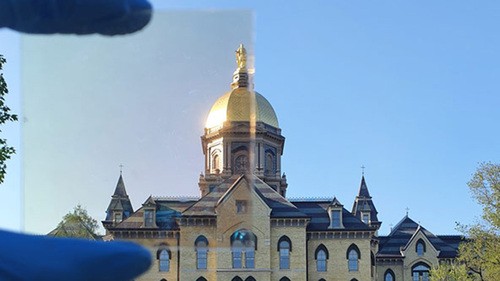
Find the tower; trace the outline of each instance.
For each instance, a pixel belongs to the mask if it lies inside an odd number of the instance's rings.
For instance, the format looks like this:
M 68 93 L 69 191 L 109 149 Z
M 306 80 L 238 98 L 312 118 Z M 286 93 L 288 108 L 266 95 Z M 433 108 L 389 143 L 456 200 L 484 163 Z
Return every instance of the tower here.
M 355 199 L 352 210 L 352 214 L 369 226 L 378 230 L 380 227 L 381 223 L 378 219 L 377 215 L 378 213 L 372 200 L 372 198 L 369 193 L 367 185 L 363 174 L 361 181 L 360 187 L 358 193 Z
M 247 55 L 245 47 L 241 44 L 236 52 L 237 67 L 234 73 L 230 91 L 226 93 L 215 102 L 211 109 L 207 119 L 202 139 L 202 147 L 205 158 L 205 169 L 204 174 L 200 175 L 199 185 L 202 196 L 206 195 L 218 184 L 234 175 L 253 174 L 260 178 L 283 196 L 285 196 L 287 186 L 286 177 L 281 175 L 281 157 L 283 153 L 285 138 L 281 135 L 281 131 L 276 114 L 270 103 L 260 94 L 253 89 L 252 76 L 247 67 Z
M 106 219 L 102 222 L 104 227 L 106 228 L 109 226 L 114 226 L 127 218 L 133 213 L 133 209 L 128 195 L 127 194 L 121 171 L 120 170 L 120 175 L 113 195 L 109 205 L 106 211 Z

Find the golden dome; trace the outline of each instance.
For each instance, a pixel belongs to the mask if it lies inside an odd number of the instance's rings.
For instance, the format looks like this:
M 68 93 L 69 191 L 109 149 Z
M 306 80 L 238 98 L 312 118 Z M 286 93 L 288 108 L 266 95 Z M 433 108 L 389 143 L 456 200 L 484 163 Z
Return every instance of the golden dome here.
M 232 90 L 228 92 L 217 100 L 212 107 L 208 116 L 205 127 L 207 130 L 215 127 L 222 127 L 225 122 L 262 122 L 277 128 L 279 128 L 278 120 L 274 110 L 269 102 L 260 94 L 252 90 L 251 75 L 247 68 L 247 53 L 242 43 L 236 52 L 236 60 L 238 68 L 233 74 L 233 81 L 231 84 Z
M 275 112 L 270 103 L 260 94 L 245 88 L 236 88 L 226 93 L 215 102 L 211 109 L 207 119 L 205 127 L 206 129 L 222 126 L 226 121 L 235 122 L 243 121 L 246 122 L 262 122 L 277 128 L 280 126 Z

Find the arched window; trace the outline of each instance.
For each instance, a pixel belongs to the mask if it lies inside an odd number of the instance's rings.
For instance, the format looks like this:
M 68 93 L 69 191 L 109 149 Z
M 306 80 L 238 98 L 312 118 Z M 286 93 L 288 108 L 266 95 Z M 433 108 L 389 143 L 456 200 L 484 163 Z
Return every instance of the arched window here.
M 231 242 L 232 258 L 233 268 L 243 268 L 243 260 L 244 262 L 245 268 L 255 268 L 255 251 L 257 248 L 257 237 L 250 231 L 242 229 L 237 231 L 232 234 L 230 238 Z
M 163 278 L 159 281 L 168 281 L 164 278 Z
M 290 279 L 286 277 L 283 277 L 279 280 L 282 281 L 290 281 Z
M 416 244 L 416 251 L 418 256 L 423 256 L 425 251 L 426 251 L 426 247 L 425 242 L 421 239 L 419 239 Z
M 220 172 L 220 158 L 218 154 L 214 154 L 212 160 L 212 166 L 213 172 L 218 173 Z
M 256 279 L 254 277 L 250 276 L 246 278 L 245 281 L 256 281 Z
M 349 271 L 358 271 L 359 265 L 359 260 L 361 257 L 358 247 L 354 244 L 353 244 L 348 248 L 347 252 L 348 266 Z
M 207 279 L 203 277 L 199 277 L 199 278 L 195 280 L 197 281 L 207 281 Z
M 280 262 L 280 269 L 289 269 L 290 267 L 290 261 L 291 243 L 290 239 L 286 236 L 282 236 L 279 240 L 278 243 L 278 247 Z
M 420 262 L 422 263 L 417 263 L 416 265 L 412 267 L 412 277 L 413 281 L 429 281 L 429 274 L 430 268 L 427 264 Z
M 165 249 L 162 249 L 158 250 L 157 254 L 157 258 L 159 261 L 159 271 L 165 271 L 165 272 L 169 271 L 170 267 L 170 252 L 169 250 L 164 248 Z
M 265 157 L 265 173 L 268 174 L 274 174 L 275 172 L 275 163 L 274 156 L 272 153 L 268 152 Z
M 231 281 L 243 281 L 243 279 L 238 276 L 234 277 Z
M 384 274 L 384 281 L 396 281 L 395 278 L 394 272 L 390 269 L 388 269 Z
M 349 281 L 359 281 L 355 278 L 354 278 Z
M 202 235 L 200 235 L 195 241 L 195 247 L 197 258 L 197 269 L 207 269 L 207 259 L 208 245 L 208 241 L 206 237 Z
M 317 281 L 326 281 L 326 280 L 322 278 Z
M 326 272 L 327 270 L 327 261 L 329 257 L 329 254 L 327 248 L 322 244 L 318 246 L 315 252 L 316 265 L 318 273 L 319 272 Z

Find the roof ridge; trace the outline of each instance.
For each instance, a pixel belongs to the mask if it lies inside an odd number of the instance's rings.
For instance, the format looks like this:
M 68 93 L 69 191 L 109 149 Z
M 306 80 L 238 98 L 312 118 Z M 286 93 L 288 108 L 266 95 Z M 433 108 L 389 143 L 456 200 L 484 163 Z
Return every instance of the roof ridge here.
M 173 195 L 175 196 L 152 196 L 153 199 L 158 200 L 177 200 L 181 199 L 188 200 L 198 200 L 202 197 L 194 195 L 181 195 L 177 196 Z
M 293 197 L 287 198 L 287 200 L 292 201 L 302 201 L 306 202 L 315 201 L 326 201 L 331 202 L 332 200 L 332 198 L 330 197 L 321 197 L 317 196 L 319 197 Z

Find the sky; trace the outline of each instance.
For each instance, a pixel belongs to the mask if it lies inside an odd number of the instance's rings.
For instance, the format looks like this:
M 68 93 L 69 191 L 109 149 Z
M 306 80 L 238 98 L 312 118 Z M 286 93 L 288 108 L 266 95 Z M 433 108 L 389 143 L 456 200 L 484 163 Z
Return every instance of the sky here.
M 80 202 L 96 218 L 101 221 L 119 175 L 119 165 L 123 164 L 124 180 L 134 208 L 138 208 L 150 195 L 198 195 L 197 179 L 204 166 L 200 142 L 205 119 L 213 102 L 228 89 L 234 67 L 234 51 L 242 41 L 255 57 L 255 89 L 270 101 L 278 116 L 282 133 L 286 138 L 282 167 L 288 178 L 288 197 L 337 197 L 347 209 L 351 208 L 361 180 L 361 166 L 365 166 L 367 184 L 383 223 L 379 234 L 386 234 L 409 211 L 409 216 L 435 234 L 455 234 L 455 222 L 472 223 L 481 215 L 481 209 L 471 198 L 466 184 L 479 163 L 485 161 L 499 162 L 500 133 L 498 129 L 499 111 L 500 36 L 498 32 L 500 4 L 493 1 L 472 2 L 398 1 L 318 1 L 306 4 L 302 1 L 188 1 L 152 1 L 160 12 L 142 34 L 110 39 L 97 36 L 23 36 L 0 29 L 0 52 L 6 56 L 5 77 L 9 83 L 11 108 L 23 114 L 22 122 L 4 129 L 5 136 L 18 148 L 19 154 L 9 163 L 7 180 L 0 189 L 0 227 L 43 233 L 51 230 L 65 213 Z

